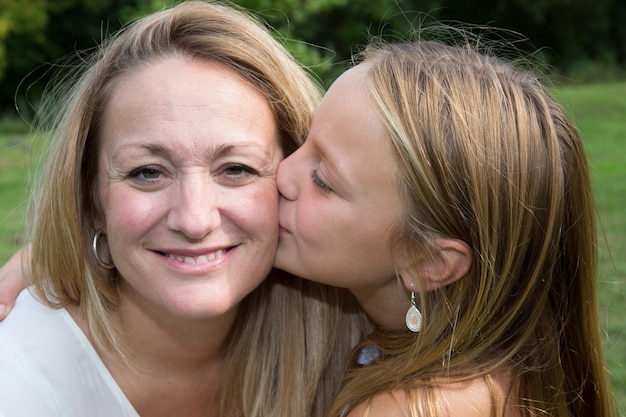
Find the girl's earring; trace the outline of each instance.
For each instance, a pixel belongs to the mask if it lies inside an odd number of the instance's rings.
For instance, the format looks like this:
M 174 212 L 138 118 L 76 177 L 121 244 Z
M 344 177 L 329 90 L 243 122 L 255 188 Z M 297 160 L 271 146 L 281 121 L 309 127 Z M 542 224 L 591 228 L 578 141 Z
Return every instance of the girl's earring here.
M 407 312 L 406 317 L 406 324 L 409 330 L 415 333 L 419 332 L 421 330 L 422 320 L 422 315 L 416 306 L 415 299 L 415 292 L 411 291 L 411 304 Z

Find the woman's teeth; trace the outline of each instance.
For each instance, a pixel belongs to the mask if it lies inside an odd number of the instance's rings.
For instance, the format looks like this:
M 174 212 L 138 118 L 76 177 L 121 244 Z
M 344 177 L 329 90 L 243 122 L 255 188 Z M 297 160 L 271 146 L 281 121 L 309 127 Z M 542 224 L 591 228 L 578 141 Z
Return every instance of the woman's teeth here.
M 189 264 L 200 264 L 208 262 L 213 260 L 223 255 L 227 250 L 220 250 L 204 255 L 196 257 L 181 256 L 169 254 L 167 256 L 172 259 Z

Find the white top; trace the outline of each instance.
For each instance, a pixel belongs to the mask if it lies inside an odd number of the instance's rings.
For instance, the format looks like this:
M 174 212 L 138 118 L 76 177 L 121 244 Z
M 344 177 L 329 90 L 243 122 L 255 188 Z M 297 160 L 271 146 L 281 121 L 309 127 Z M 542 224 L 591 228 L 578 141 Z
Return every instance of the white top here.
M 27 289 L 20 294 L 12 311 L 0 325 L 0 417 L 138 417 L 137 413 L 111 375 L 82 331 L 65 309 L 52 309 L 40 303 Z

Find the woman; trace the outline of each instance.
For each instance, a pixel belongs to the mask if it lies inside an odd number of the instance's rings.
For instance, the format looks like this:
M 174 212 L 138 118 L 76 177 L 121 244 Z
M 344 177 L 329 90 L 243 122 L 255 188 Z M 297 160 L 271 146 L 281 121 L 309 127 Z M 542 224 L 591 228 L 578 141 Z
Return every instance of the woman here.
M 589 171 L 579 135 L 560 107 L 534 75 L 490 55 L 478 53 L 468 44 L 453 47 L 439 42 L 419 41 L 367 48 L 363 61 L 342 75 L 331 87 L 317 109 L 305 144 L 281 163 L 277 177 L 280 194 L 280 241 L 275 266 L 302 277 L 350 289 L 378 329 L 361 342 L 361 358 L 353 361 L 330 416 L 613 416 L 609 383 L 603 359 L 596 291 L 595 213 Z
M 275 174 L 279 161 L 302 142 L 319 92 L 308 76 L 266 30 L 243 13 L 218 4 L 188 2 L 138 21 L 107 42 L 65 96 L 37 194 L 33 198 L 31 266 L 35 296 L 23 291 L 11 316 L 1 324 L 0 415 L 178 415 L 265 416 L 322 415 L 338 384 L 344 354 L 358 335 L 346 331 L 347 315 L 339 316 L 339 297 L 336 291 L 271 272 L 277 242 L 278 226 Z

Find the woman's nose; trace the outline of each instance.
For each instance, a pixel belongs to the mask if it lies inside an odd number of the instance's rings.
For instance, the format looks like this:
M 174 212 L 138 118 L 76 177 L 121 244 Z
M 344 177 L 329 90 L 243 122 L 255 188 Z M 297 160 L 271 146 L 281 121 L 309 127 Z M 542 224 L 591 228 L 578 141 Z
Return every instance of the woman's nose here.
M 221 214 L 219 209 L 220 193 L 219 186 L 210 179 L 201 174 L 198 174 L 194 177 L 183 180 L 176 185 L 176 192 L 172 197 L 171 206 L 168 217 L 168 224 L 171 229 L 181 232 L 190 239 L 198 240 L 203 238 L 216 228 L 221 224 Z

